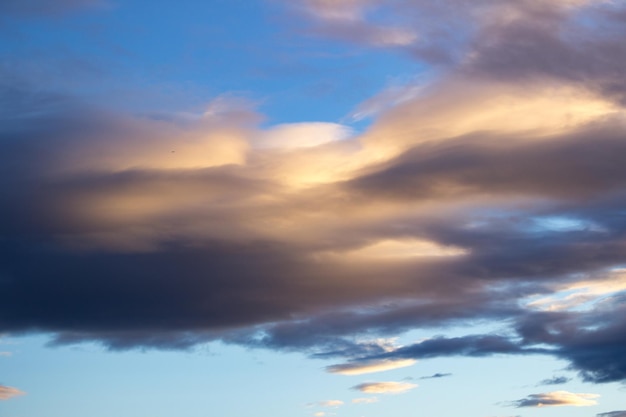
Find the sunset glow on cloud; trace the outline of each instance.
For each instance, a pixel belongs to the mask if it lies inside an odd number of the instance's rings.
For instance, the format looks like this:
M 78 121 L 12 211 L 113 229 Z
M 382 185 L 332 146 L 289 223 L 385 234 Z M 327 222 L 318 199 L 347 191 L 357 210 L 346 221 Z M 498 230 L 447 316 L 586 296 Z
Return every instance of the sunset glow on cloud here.
M 380 372 L 406 367 L 414 365 L 417 361 L 410 359 L 404 360 L 388 360 L 365 362 L 359 362 L 355 364 L 346 364 L 334 365 L 326 368 L 329 372 L 342 375 L 357 375 Z
M 358 385 L 352 388 L 364 393 L 371 394 L 399 394 L 404 393 L 415 388 L 418 388 L 416 384 L 405 383 L 399 382 L 374 382 L 372 383 L 363 383 Z
M 19 390 L 19 389 L 7 386 L 0 385 L 0 400 L 6 400 L 10 399 L 14 397 L 20 396 L 25 394 L 24 392 Z
M 547 409 L 546 417 L 620 417 L 626 369 L 626 3 L 606 0 L 269 0 L 162 3 L 77 0 L 9 0 L 0 4 L 0 218 L 0 353 L 2 405 L 12 417 L 187 416 L 261 414 L 276 417 L 390 415 L 510 415 L 511 407 Z M 526 388 L 559 384 L 558 391 L 529 394 Z M 586 415 L 577 410 L 551 406 L 591 407 Z M 367 377 L 380 373 L 387 382 L 371 382 Z M 166 400 L 180 397 L 180 410 Z
M 596 405 L 599 395 L 595 394 L 579 393 L 572 393 L 565 391 L 557 391 L 543 394 L 533 394 L 524 399 L 517 402 L 517 407 L 540 407 L 563 406 L 572 406 L 579 407 Z

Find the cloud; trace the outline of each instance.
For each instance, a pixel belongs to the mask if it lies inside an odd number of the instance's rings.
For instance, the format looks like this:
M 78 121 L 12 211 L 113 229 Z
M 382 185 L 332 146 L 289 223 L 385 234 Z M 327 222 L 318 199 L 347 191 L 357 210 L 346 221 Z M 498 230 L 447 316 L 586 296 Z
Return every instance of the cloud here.
M 420 379 L 437 379 L 447 377 L 453 375 L 450 373 L 438 373 L 428 376 L 421 377 Z
M 599 394 L 576 393 L 572 393 L 565 391 L 557 391 L 555 392 L 529 395 L 527 398 L 516 401 L 513 403 L 519 408 L 523 407 L 566 406 L 573 406 L 577 407 L 586 406 L 592 406 L 598 404 L 595 399 L 599 397 Z
M 438 337 L 422 341 L 411 345 L 405 346 L 381 356 L 424 358 L 448 356 L 484 356 L 496 354 L 528 354 L 541 352 L 541 349 L 536 350 L 532 348 L 526 349 L 519 344 L 505 337 L 494 335 L 472 335 L 453 338 Z
M 314 404 L 321 407 L 338 407 L 344 405 L 344 402 L 340 400 L 327 400 L 325 401 L 321 401 Z
M 369 383 L 365 383 L 359 384 L 351 388 L 368 394 L 399 394 L 407 392 L 415 388 L 418 388 L 416 384 L 397 382 L 373 382 Z
M 625 417 L 626 415 L 626 411 L 611 411 L 613 412 L 600 413 L 595 416 L 597 417 Z
M 352 403 L 359 404 L 369 404 L 374 403 L 379 401 L 378 398 L 374 397 L 370 397 L 366 398 L 356 398 L 352 400 Z
M 405 359 L 401 360 L 382 360 L 366 362 L 349 363 L 329 366 L 325 369 L 329 372 L 342 375 L 359 375 L 380 372 L 402 368 L 414 365 L 417 361 L 410 359 Z
M 6 103 L 0 138 L 6 162 L 0 166 L 0 332 L 15 334 L 34 332 L 52 335 L 52 344 L 97 341 L 112 349 L 150 348 L 183 349 L 211 340 L 306 354 L 339 362 L 330 372 L 361 373 L 435 357 L 546 354 L 564 360 L 587 381 L 598 383 L 626 380 L 623 270 L 626 222 L 623 211 L 626 200 L 626 115 L 622 98 L 623 5 L 565 1 L 453 1 L 442 7 L 432 2 L 299 2 L 316 30 L 371 45 L 397 46 L 431 66 L 429 80 L 405 94 L 393 88 L 357 106 L 357 113 L 376 116 L 369 128 L 359 134 L 340 124 L 314 122 L 262 125 L 263 115 L 248 103 L 222 96 L 208 104 L 206 112 L 185 119 L 144 117 L 100 107 L 39 85 L 1 83 L 0 103 Z M 446 336 L 445 328 L 478 323 L 506 323 L 500 333 Z M 377 340 L 416 329 L 434 336 L 401 348 Z M 384 41 L 384 35 L 409 28 L 421 32 L 409 41 Z M 611 31 L 589 31 L 581 22 L 610 25 Z M 372 19 L 372 11 L 384 11 L 389 20 L 383 24 Z
M 362 43 L 378 47 L 403 47 L 413 44 L 417 39 L 417 34 L 409 25 L 395 24 L 383 24 L 375 22 L 370 16 L 381 9 L 382 4 L 378 1 L 366 0 L 342 0 L 338 1 L 316 0 L 306 0 L 289 4 L 302 14 L 311 20 L 312 32 L 319 35 L 332 37 L 358 43 Z
M 316 123 L 297 123 L 285 124 L 274 126 L 264 132 L 258 141 L 260 146 L 272 148 L 278 148 L 288 150 L 297 148 L 318 146 L 330 142 L 347 139 L 354 134 L 351 129 L 347 126 L 331 123 L 314 122 Z
M 559 385 L 567 383 L 572 379 L 567 377 L 561 376 L 556 376 L 554 377 L 549 379 L 545 379 L 540 382 L 539 385 Z
M 588 282 L 582 281 L 563 285 L 561 288 L 555 288 L 554 293 L 547 297 L 540 298 L 529 303 L 528 306 L 542 310 L 557 311 L 574 309 L 587 308 L 613 295 L 626 290 L 626 271 L 616 269 L 604 279 L 596 279 Z
M 11 387 L 2 385 L 0 385 L 0 400 L 7 400 L 17 396 L 25 395 L 26 393 L 16 388 Z
M 474 1 L 450 0 L 440 4 L 424 0 L 414 1 L 343 1 L 333 2 L 309 0 L 294 3 L 312 27 L 310 32 L 317 35 L 371 46 L 400 48 L 419 60 L 432 65 L 436 68 L 468 73 L 479 77 L 523 84 L 538 78 L 564 80 L 590 87 L 620 101 L 624 101 L 626 85 L 618 75 L 624 71 L 626 63 L 622 39 L 624 35 L 624 5 L 618 2 L 604 1 L 558 1 L 544 0 L 522 1 L 507 0 L 498 2 L 487 0 Z M 605 31 L 596 31 L 596 27 L 604 27 Z

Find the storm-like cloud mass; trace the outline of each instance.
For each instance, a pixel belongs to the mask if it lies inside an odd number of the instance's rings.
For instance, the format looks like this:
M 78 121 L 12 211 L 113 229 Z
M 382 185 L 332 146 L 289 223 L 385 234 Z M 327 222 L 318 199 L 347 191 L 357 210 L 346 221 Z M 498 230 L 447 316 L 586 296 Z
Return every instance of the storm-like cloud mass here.
M 308 352 L 311 356 L 338 360 L 329 372 L 355 374 L 390 369 L 441 356 L 550 355 L 564 360 L 587 382 L 626 381 L 626 182 L 625 39 L 626 6 L 617 2 L 571 0 L 338 2 L 298 1 L 295 13 L 311 24 L 311 33 L 382 47 L 399 48 L 431 70 L 431 78 L 405 96 L 382 93 L 363 108 L 377 119 L 362 133 L 338 123 L 301 122 L 265 127 L 262 114 L 247 103 L 217 98 L 201 114 L 163 118 L 116 111 L 36 83 L 0 82 L 0 270 L 0 334 L 46 333 L 57 344 L 97 341 L 112 349 L 148 348 L 183 349 L 214 340 L 279 350 Z M 593 402 L 593 398 L 561 392 L 533 395 L 516 403 L 519 407 Z M 431 338 L 398 347 L 386 339 L 414 329 L 432 332 Z M 500 323 L 499 331 L 447 336 L 446 327 Z M 364 392 L 385 392 L 411 384 L 377 385 L 356 388 Z M 370 19 L 373 9 L 389 17 L 385 24 Z

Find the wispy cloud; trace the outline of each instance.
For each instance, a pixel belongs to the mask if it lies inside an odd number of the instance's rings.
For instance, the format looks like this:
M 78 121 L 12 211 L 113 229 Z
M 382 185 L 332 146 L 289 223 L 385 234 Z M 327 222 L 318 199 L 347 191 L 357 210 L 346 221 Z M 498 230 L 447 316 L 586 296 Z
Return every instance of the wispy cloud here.
M 316 403 L 312 404 L 322 407 L 338 407 L 344 405 L 344 402 L 340 400 L 326 400 L 324 401 L 320 401 Z
M 626 417 L 626 410 L 622 411 L 614 411 L 610 412 L 602 413 L 597 414 L 596 417 Z
M 327 36 L 378 47 L 405 47 L 412 44 L 418 39 L 418 35 L 411 26 L 398 23 L 390 24 L 382 24 L 371 18 L 371 14 L 380 9 L 383 5 L 380 1 L 366 0 L 341 0 L 337 1 L 317 0 L 307 0 L 300 2 L 293 2 L 297 9 L 312 20 L 314 34 Z
M 402 368 L 414 365 L 416 361 L 412 359 L 399 359 L 397 360 L 376 360 L 342 364 L 329 366 L 325 369 L 329 372 L 342 375 L 357 375 L 380 372 Z
M 16 388 L 2 385 L 0 385 L 0 400 L 7 400 L 17 396 L 25 395 L 26 393 Z
M 450 373 L 438 373 L 428 376 L 421 377 L 420 379 L 437 379 L 452 376 L 452 374 Z
M 378 398 L 374 397 L 369 397 L 365 398 L 356 398 L 352 400 L 352 403 L 357 404 L 369 404 L 374 403 L 379 401 Z
M 391 382 L 375 382 L 359 384 L 351 388 L 369 394 L 400 394 L 405 393 L 413 389 L 418 388 L 416 384 L 397 382 L 389 381 Z
M 597 404 L 596 400 L 599 396 L 598 394 L 580 393 L 572 393 L 565 391 L 557 391 L 555 392 L 537 394 L 533 394 L 523 399 L 515 401 L 514 404 L 517 407 L 529 407 L 572 406 L 578 407 L 585 406 L 592 406 Z
M 555 376 L 555 377 L 547 379 L 542 380 L 539 384 L 540 385 L 559 385 L 564 384 L 572 380 L 570 378 L 562 376 Z

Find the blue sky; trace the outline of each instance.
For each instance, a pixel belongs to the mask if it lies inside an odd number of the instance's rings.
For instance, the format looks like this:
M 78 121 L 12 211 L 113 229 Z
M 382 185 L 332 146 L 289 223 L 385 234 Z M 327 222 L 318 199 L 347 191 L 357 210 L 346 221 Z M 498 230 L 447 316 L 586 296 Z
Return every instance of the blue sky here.
M 626 150 L 626 7 L 619 2 L 600 0 L 443 0 L 281 0 L 219 1 L 8 0 L 0 4 L 0 300 L 0 415 L 10 417 L 314 416 L 626 417 L 626 300 L 626 171 L 622 160 Z

